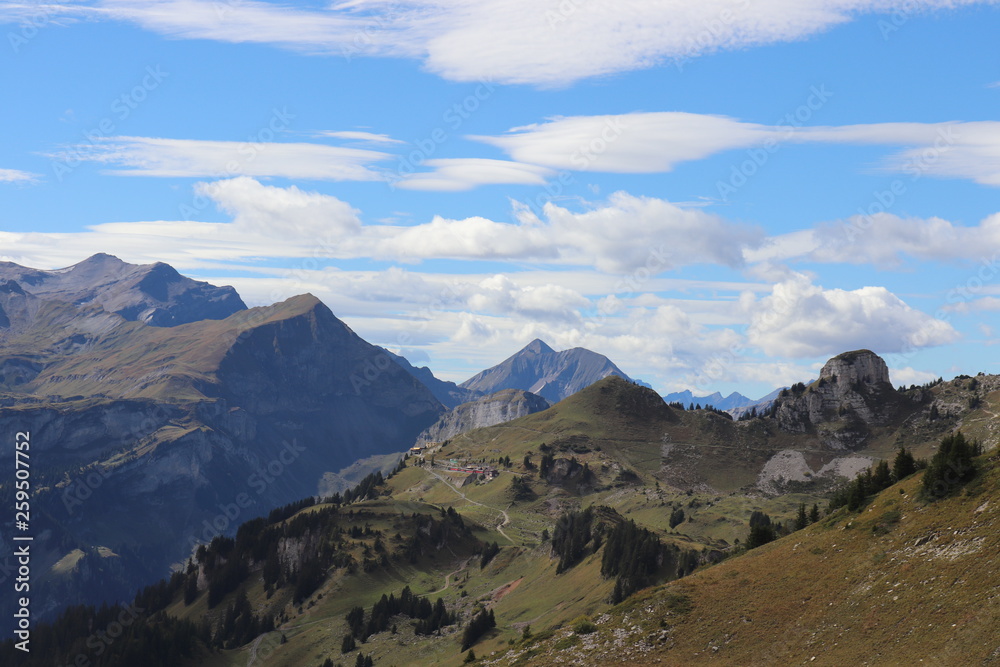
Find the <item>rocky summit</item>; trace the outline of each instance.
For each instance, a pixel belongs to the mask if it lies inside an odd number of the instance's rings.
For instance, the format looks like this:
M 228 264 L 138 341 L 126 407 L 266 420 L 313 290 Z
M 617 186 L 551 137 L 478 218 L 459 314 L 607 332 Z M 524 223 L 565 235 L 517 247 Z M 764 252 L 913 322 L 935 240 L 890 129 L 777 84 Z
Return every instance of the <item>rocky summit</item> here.
M 583 348 L 574 348 L 557 352 L 539 339 L 535 339 L 521 350 L 499 364 L 476 375 L 458 386 L 483 393 L 492 393 L 505 389 L 520 389 L 538 394 L 554 404 L 611 374 L 627 379 L 631 379 L 605 356 Z

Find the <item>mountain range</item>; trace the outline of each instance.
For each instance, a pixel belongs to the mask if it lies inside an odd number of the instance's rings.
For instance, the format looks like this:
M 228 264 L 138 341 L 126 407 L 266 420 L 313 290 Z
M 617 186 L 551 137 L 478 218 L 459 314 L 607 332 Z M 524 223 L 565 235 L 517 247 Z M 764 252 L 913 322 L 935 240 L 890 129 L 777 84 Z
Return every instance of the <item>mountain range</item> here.
M 165 265 L 135 266 L 101 254 L 65 270 L 39 271 L 4 263 L 0 283 L 0 429 L 32 433 L 32 607 L 36 620 L 53 620 L 68 604 L 131 600 L 136 589 L 153 583 L 135 602 L 149 612 L 106 657 L 106 664 L 146 664 L 139 647 L 173 646 L 172 664 L 274 664 L 304 667 L 354 658 L 346 633 L 384 664 L 461 664 L 464 630 L 487 611 L 497 627 L 474 640 L 476 654 L 507 664 L 603 663 L 634 624 L 610 606 L 646 585 L 669 582 L 741 551 L 752 515 L 790 523 L 801 506 L 825 504 L 840 485 L 906 446 L 917 458 L 934 456 L 942 439 L 959 431 L 992 446 L 1000 435 L 1000 376 L 962 377 L 903 390 L 892 387 L 884 360 L 867 349 L 831 357 L 815 381 L 781 389 L 747 413 L 747 405 L 721 409 L 746 397 L 673 395 L 672 405 L 595 352 L 579 348 L 557 352 L 540 340 L 460 384 L 444 381 L 387 350 L 367 343 L 311 294 L 248 309 L 233 291 L 184 278 Z M 66 664 L 87 652 L 88 633 L 110 622 L 98 609 L 77 608 L 62 615 L 33 664 Z M 406 585 L 411 594 L 442 598 L 433 630 L 422 635 L 406 615 L 374 613 L 383 595 L 401 596 Z M 668 640 L 674 626 L 693 633 L 678 599 L 712 600 L 711 583 L 697 589 L 669 588 L 650 606 L 663 615 Z M 657 556 L 631 574 L 640 541 Z M 14 567 L 13 543 L 0 541 L 0 568 Z M 731 655 L 756 659 L 767 649 L 751 642 Z M 795 606 L 791 588 L 774 590 L 775 604 Z M 2 480 L 0 504 L 13 505 L 13 486 Z M 407 461 L 398 457 L 417 441 L 429 446 Z M 370 632 L 346 621 L 358 606 Z M 662 659 L 685 665 L 692 656 L 655 652 Z M 0 441 L 0 455 L 12 461 L 14 442 Z M 851 519 L 831 512 L 839 531 L 851 528 Z M 12 599 L 3 597 L 0 612 L 13 619 Z M 604 633 L 586 641 L 588 623 Z M 617 656 L 644 665 L 639 653 Z M 863 557 L 880 568 L 877 550 Z M 737 596 L 745 615 L 752 599 Z M 848 567 L 837 557 L 823 567 Z M 725 638 L 708 637 L 723 652 Z M 828 601 L 849 600 L 846 589 Z M 817 549 L 837 553 L 820 538 Z
M 999 434 L 1000 376 L 982 375 L 899 390 L 890 385 L 884 361 L 870 350 L 855 350 L 829 359 L 816 381 L 784 389 L 768 412 L 736 420 L 719 410 L 671 408 L 654 391 L 615 376 L 607 377 L 546 409 L 453 438 L 319 502 L 310 496 L 241 526 L 234 539 L 214 538 L 172 576 L 143 591 L 133 601 L 145 611 L 125 643 L 108 646 L 108 665 L 126 665 L 169 645 L 172 665 L 276 664 L 291 667 L 343 664 L 460 665 L 468 661 L 499 665 L 791 664 L 801 662 L 915 664 L 921 655 L 943 664 L 986 663 L 995 649 L 995 566 L 998 482 L 995 443 Z M 88 635 L 127 612 L 129 607 L 72 610 L 54 626 L 38 628 L 43 648 L 26 665 L 64 664 L 84 648 Z M 924 477 L 943 468 L 934 461 L 958 432 L 987 449 L 964 466 L 965 487 L 928 499 Z M 901 445 L 914 460 L 908 468 L 871 466 L 899 458 Z M 15 653 L 10 643 L 0 646 L 0 662 Z M 863 471 L 846 493 L 837 488 Z

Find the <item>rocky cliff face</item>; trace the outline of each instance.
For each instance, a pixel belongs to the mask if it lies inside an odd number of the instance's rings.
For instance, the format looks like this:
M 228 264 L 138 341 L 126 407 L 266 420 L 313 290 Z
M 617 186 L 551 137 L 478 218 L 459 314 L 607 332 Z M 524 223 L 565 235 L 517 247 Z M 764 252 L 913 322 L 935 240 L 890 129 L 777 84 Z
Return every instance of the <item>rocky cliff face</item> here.
M 33 566 L 45 572 L 75 549 L 88 553 L 99 546 L 121 555 L 122 569 L 107 570 L 109 592 L 134 587 L 165 575 L 167 566 L 186 557 L 195 542 L 205 541 L 277 506 L 315 494 L 323 473 L 340 470 L 361 457 L 403 451 L 445 410 L 428 389 L 379 349 L 360 338 L 315 297 L 303 295 L 269 307 L 238 310 L 226 318 L 161 327 L 105 309 L 113 303 L 103 291 L 88 303 L 76 304 L 54 299 L 49 272 L 23 272 L 27 286 L 16 280 L 0 281 L 0 430 L 31 433 L 33 506 L 36 512 Z M 33 598 L 45 608 L 98 599 L 80 597 L 101 589 L 101 582 L 75 586 L 71 569 L 55 588 L 32 587 Z M 168 309 L 182 319 L 194 313 L 166 289 Z M 84 287 L 95 281 L 106 259 L 81 268 Z M 0 439 L 0 456 L 12 458 L 14 438 Z M 140 281 L 171 273 L 158 268 L 144 273 Z M 58 294 L 75 293 L 68 282 Z M 8 554 L 0 542 L 0 564 Z M 9 601 L 0 599 L 0 614 Z
M 462 433 L 478 428 L 482 428 L 499 424 L 547 409 L 550 405 L 548 401 L 540 396 L 521 390 L 507 389 L 474 401 L 460 405 L 442 415 L 437 422 L 420 434 L 417 439 L 417 443 L 430 442 L 441 442 Z
M 777 400 L 778 404 L 775 417 L 783 430 L 803 433 L 815 430 L 827 446 L 836 449 L 853 449 L 864 442 L 871 427 L 885 425 L 894 416 L 898 402 L 897 392 L 890 382 L 887 365 L 879 356 L 867 349 L 840 354 L 825 364 L 817 381 L 807 386 L 797 385 L 783 392 Z
M 492 393 L 505 389 L 520 389 L 540 395 L 553 404 L 573 394 L 610 375 L 614 375 L 629 379 L 617 366 L 604 356 L 583 348 L 577 348 L 556 352 L 541 340 L 536 339 L 514 355 L 497 365 L 480 373 L 459 385 L 460 387 L 486 393 Z

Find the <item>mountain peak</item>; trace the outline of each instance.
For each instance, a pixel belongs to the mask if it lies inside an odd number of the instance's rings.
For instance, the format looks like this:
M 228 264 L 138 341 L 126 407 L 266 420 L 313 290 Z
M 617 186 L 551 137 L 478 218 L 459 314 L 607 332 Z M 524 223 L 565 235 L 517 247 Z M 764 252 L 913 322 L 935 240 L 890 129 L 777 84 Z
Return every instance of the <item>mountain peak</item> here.
M 859 383 L 866 385 L 889 383 L 890 379 L 888 369 L 884 360 L 872 351 L 865 349 L 842 353 L 829 360 L 824 366 L 820 374 L 821 379 L 831 380 L 836 379 L 840 382 Z
M 530 353 L 539 354 L 554 353 L 553 349 L 540 339 L 536 338 L 527 345 L 521 350 L 521 353 Z
M 535 339 L 524 348 L 499 364 L 480 373 L 459 385 L 465 389 L 471 389 L 487 395 L 505 389 L 520 389 L 540 395 L 552 403 L 556 403 L 597 381 L 610 375 L 616 375 L 629 379 L 618 367 L 606 357 L 595 352 L 581 348 L 556 352 L 540 339 Z
M 93 303 L 130 321 L 139 321 L 152 326 L 167 327 L 208 319 L 219 320 L 247 308 L 233 287 L 218 287 L 183 276 L 168 264 L 160 263 L 138 265 L 128 263 L 108 253 L 97 253 L 74 265 L 54 270 L 40 270 L 9 263 L 0 263 L 0 278 L 18 281 L 25 291 L 44 301 L 60 301 L 77 306 Z

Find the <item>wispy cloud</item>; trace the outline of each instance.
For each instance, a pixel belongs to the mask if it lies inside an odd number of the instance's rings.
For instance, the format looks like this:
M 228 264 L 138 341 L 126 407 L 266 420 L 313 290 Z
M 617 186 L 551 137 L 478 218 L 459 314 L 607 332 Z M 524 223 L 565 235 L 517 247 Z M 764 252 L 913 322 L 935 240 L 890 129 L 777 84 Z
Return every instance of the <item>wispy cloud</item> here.
M 365 181 L 382 180 L 382 176 L 369 166 L 392 156 L 387 153 L 372 150 L 304 143 L 214 141 L 143 137 L 119 136 L 96 139 L 93 143 L 71 146 L 50 155 L 55 160 L 96 162 L 111 167 L 109 173 L 126 176 L 215 178 L 231 176 L 278 177 L 311 180 L 342 181 Z
M 667 172 L 684 162 L 700 160 L 725 151 L 763 146 L 774 147 L 783 142 L 803 143 L 902 146 L 902 150 L 885 158 L 880 166 L 886 171 L 916 175 L 969 179 L 984 185 L 1000 186 L 1000 121 L 926 123 L 887 123 L 829 126 L 765 125 L 745 122 L 727 117 L 679 112 L 635 112 L 630 114 L 564 117 L 517 128 L 498 136 L 470 136 L 475 140 L 500 148 L 517 161 L 566 170 L 623 173 L 646 173 Z
M 327 137 L 361 142 L 381 144 L 405 144 L 406 142 L 393 138 L 386 134 L 379 134 L 363 131 L 320 131 L 315 136 Z
M 545 185 L 547 178 L 555 174 L 554 170 L 544 167 L 511 161 L 477 158 L 450 158 L 448 159 L 431 159 L 424 162 L 425 166 L 433 168 L 432 172 L 421 172 L 403 176 L 397 180 L 393 179 L 395 187 L 414 190 L 445 191 L 464 191 L 481 185 L 498 184 Z
M 474 81 L 486 78 L 500 82 L 552 86 L 565 85 L 581 79 L 675 63 L 708 53 L 800 40 L 874 12 L 913 11 L 913 0 L 759 0 L 706 0 L 664 3 L 660 0 L 622 0 L 613 4 L 570 0 L 508 0 L 486 3 L 476 0 L 408 0 L 358 0 L 334 4 L 328 9 L 301 9 L 255 0 L 101 0 L 91 5 L 52 5 L 62 14 L 77 16 L 83 12 L 129 22 L 174 38 L 269 44 L 310 54 L 349 57 L 401 57 L 422 60 L 426 69 L 450 80 Z M 921 0 L 921 11 L 988 3 L 992 0 Z M 26 4 L 10 3 L 0 6 L 0 15 L 27 12 Z
M 30 184 L 38 182 L 40 175 L 20 170 L 0 168 L 0 183 L 9 183 Z

